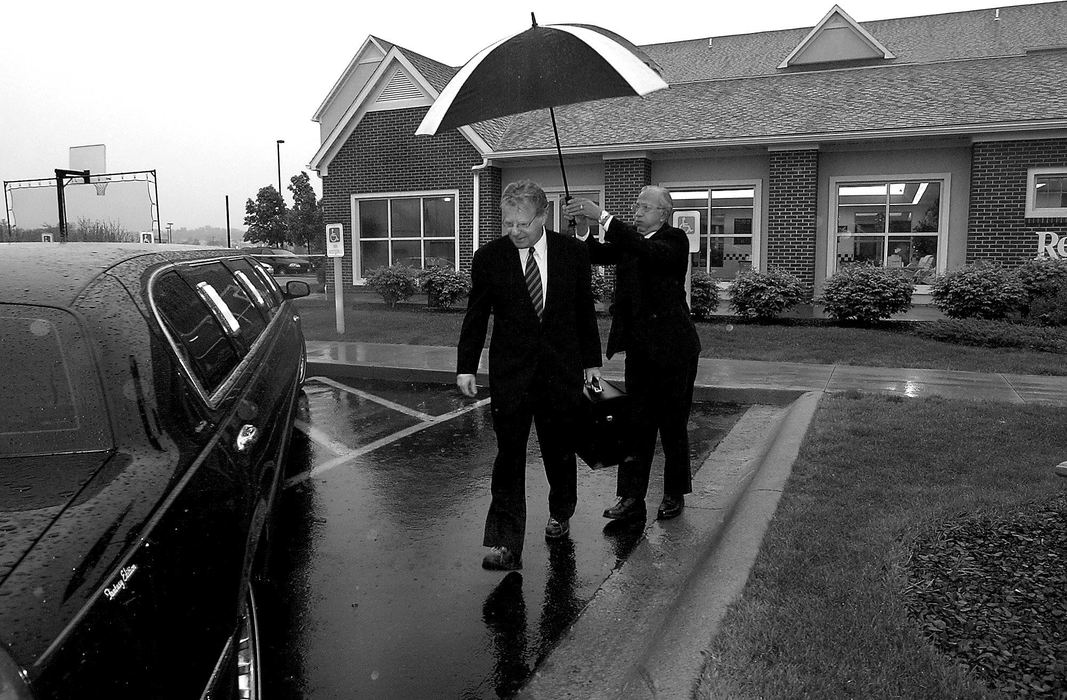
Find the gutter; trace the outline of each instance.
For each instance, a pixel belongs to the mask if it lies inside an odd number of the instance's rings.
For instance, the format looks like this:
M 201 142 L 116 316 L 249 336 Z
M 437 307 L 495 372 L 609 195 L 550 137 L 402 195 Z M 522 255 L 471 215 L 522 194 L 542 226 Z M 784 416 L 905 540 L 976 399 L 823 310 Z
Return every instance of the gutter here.
M 483 157 L 481 164 L 472 167 L 473 177 L 473 208 L 472 253 L 479 248 L 480 214 L 480 178 L 482 171 L 492 163 L 488 158 Z M 458 255 L 457 257 L 457 269 L 458 267 Z

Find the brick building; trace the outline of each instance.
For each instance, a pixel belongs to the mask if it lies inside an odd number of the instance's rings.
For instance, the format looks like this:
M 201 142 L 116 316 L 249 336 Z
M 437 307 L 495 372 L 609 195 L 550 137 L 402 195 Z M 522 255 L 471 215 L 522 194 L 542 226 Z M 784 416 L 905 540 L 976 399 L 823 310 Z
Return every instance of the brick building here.
M 812 27 L 642 46 L 671 87 L 643 98 L 619 98 L 556 108 L 570 192 L 601 201 L 607 210 L 625 216 L 642 185 L 668 186 L 675 198 L 675 221 L 691 229 L 700 246 L 692 263 L 725 284 L 741 269 L 785 268 L 816 288 L 840 267 L 857 261 L 904 268 L 916 284 L 916 301 L 923 302 L 931 275 L 977 259 L 1016 264 L 1039 253 L 1067 254 L 1067 1 L 858 23 L 836 5 Z M 478 244 L 500 234 L 498 202 L 503 183 L 526 177 L 539 181 L 550 195 L 549 227 L 560 230 L 558 199 L 564 193 L 547 111 L 505 117 L 426 137 L 413 134 L 429 106 L 458 69 L 372 36 L 367 38 L 313 117 L 321 128 L 321 146 L 309 165 L 322 176 L 326 221 L 345 226 L 345 279 L 359 285 L 366 270 L 389 264 L 429 265 L 446 261 L 465 268 Z

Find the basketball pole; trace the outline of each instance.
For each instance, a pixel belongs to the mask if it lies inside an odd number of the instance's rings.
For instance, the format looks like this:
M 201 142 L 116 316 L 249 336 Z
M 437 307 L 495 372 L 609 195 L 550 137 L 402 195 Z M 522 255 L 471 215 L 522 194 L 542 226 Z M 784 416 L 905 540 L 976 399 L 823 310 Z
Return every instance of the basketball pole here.
M 225 194 L 226 225 L 227 237 L 227 248 L 231 248 L 230 217 L 229 196 Z
M 57 189 L 58 210 L 60 234 L 60 242 L 64 243 L 67 242 L 67 227 L 64 190 L 66 177 L 81 177 L 84 184 L 90 184 L 90 170 L 77 171 L 62 169 L 54 169 L 55 174 Z

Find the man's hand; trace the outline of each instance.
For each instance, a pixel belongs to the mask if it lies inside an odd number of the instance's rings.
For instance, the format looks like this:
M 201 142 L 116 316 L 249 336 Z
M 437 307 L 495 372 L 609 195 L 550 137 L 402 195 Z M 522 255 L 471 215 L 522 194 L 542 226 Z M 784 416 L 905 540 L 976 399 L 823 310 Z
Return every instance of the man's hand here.
M 584 217 L 596 222 L 603 212 L 603 209 L 595 203 L 588 199 L 576 197 L 564 206 L 563 210 L 566 215 L 570 217 Z
M 594 378 L 599 381 L 601 375 L 599 366 L 584 369 L 584 382 L 586 386 L 592 385 Z
M 476 375 L 472 374 L 457 374 L 457 385 L 462 394 L 468 397 L 475 397 L 477 394 Z

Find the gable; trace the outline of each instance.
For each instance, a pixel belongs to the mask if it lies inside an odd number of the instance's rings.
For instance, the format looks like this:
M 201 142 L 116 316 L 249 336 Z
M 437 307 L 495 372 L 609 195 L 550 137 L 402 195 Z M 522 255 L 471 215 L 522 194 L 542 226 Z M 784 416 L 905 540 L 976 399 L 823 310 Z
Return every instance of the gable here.
M 856 22 L 840 6 L 835 5 L 778 67 L 783 68 L 817 64 L 891 59 L 895 56 L 873 36 Z

